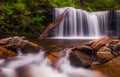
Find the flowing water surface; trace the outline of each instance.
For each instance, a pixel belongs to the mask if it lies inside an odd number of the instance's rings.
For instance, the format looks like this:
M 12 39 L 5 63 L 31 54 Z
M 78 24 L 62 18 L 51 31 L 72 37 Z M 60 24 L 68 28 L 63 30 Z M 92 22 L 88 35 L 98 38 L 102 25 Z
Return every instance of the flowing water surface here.
M 31 40 L 34 42 L 38 44 L 42 47 L 47 51 L 53 51 L 57 49 L 58 50 L 62 50 L 60 49 L 66 48 L 78 46 L 93 40 L 94 39 L 44 39 L 42 40 Z

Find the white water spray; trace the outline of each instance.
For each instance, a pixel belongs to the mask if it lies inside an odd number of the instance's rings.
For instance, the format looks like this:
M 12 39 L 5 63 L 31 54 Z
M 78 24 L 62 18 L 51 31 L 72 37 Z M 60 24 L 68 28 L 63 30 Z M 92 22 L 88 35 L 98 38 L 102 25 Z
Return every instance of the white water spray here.
M 68 57 L 69 57 L 69 54 L 65 54 L 67 55 L 58 60 L 58 62 L 56 66 L 59 68 L 57 69 L 51 66 L 50 60 L 49 59 L 44 57 L 44 52 L 41 51 L 39 54 L 29 54 L 25 56 L 25 55 L 20 56 L 13 58 L 5 60 L 1 60 L 0 63 L 0 75 L 1 73 L 0 77 L 103 77 L 103 75 L 98 74 L 90 70 L 85 69 L 81 68 L 76 68 L 70 65 Z

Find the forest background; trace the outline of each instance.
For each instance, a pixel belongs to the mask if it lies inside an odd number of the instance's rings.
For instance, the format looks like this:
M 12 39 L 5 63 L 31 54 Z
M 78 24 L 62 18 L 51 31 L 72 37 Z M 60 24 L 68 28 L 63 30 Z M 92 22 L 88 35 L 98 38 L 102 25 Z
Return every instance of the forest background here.
M 65 7 L 72 7 L 85 10 L 90 12 L 97 11 L 115 10 L 119 10 L 120 8 L 120 0 L 0 0 L 0 38 L 4 37 L 13 36 L 24 36 L 28 38 L 37 38 L 43 31 L 47 26 L 47 25 L 53 21 L 53 14 L 54 8 Z

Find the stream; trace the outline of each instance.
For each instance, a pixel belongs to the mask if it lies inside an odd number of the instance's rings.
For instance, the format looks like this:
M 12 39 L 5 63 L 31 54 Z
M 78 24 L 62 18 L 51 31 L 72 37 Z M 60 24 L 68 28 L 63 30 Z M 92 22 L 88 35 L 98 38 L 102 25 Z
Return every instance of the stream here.
M 85 39 L 87 40 L 81 39 L 74 39 L 76 40 L 72 39 L 45 39 L 41 40 L 33 39 L 35 40 L 30 40 L 33 42 L 38 44 L 42 47 L 44 47 L 42 48 L 46 51 L 53 51 L 57 50 L 58 51 L 65 48 L 73 47 L 81 45 L 87 42 L 92 41 L 92 39 Z

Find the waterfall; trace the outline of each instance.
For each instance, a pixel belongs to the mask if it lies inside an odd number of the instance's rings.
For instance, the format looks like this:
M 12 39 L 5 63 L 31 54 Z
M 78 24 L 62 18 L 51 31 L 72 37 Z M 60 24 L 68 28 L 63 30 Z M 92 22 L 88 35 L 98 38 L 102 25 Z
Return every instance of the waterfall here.
M 106 11 L 92 12 L 88 12 L 84 10 L 72 8 L 73 7 L 67 7 L 65 8 L 55 8 L 55 15 L 54 15 L 56 19 L 66 8 L 68 8 L 68 14 L 66 16 L 59 25 L 59 26 L 55 28 L 52 32 L 52 36 L 54 36 L 56 38 L 97 38 L 108 34 L 108 17 L 109 19 L 108 14 L 110 12 Z
M 120 36 L 120 10 L 118 10 L 116 11 L 117 15 L 116 14 L 117 17 L 117 35 Z

